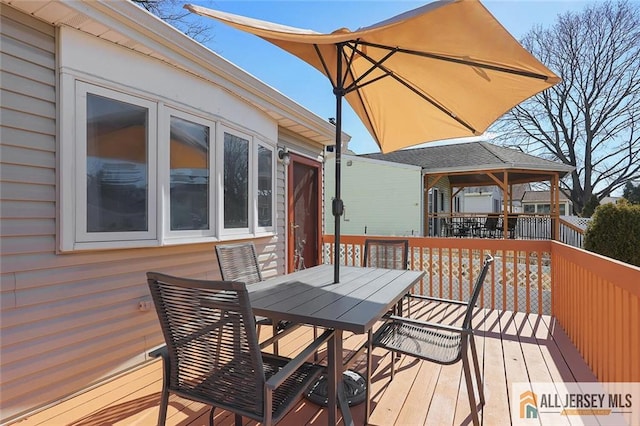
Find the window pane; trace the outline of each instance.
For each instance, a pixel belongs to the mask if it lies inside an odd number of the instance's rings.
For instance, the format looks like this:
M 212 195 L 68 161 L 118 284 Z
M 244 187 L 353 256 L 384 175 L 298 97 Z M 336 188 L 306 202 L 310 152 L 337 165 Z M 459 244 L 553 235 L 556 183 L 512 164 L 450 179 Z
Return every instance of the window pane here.
M 537 207 L 537 213 L 542 214 L 549 214 L 550 212 L 550 204 L 538 204 Z
M 272 172 L 273 154 L 271 150 L 259 145 L 258 148 L 258 226 L 263 227 L 268 227 L 272 226 L 272 206 L 273 176 Z
M 171 230 L 196 230 L 209 229 L 209 127 L 172 116 L 170 126 L 170 222 Z
M 527 213 L 535 213 L 535 205 L 531 204 L 526 204 L 524 207 L 524 212 Z
M 559 214 L 563 216 L 566 215 L 566 205 L 564 204 L 560 204 L 559 207 Z
M 148 174 L 147 153 L 148 109 L 143 107 L 87 93 L 87 232 L 111 232 L 148 231 Z
M 231 134 L 225 133 L 224 136 L 224 228 L 248 228 L 248 179 L 249 141 Z

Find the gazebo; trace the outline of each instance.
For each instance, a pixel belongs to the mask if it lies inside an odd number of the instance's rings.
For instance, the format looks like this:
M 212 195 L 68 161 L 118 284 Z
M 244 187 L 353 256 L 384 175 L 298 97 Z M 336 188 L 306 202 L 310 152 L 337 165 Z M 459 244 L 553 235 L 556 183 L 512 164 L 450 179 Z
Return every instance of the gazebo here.
M 463 218 L 476 224 L 488 214 L 454 214 L 454 197 L 465 188 L 495 186 L 504 194 L 499 212 L 501 225 L 515 223 L 519 217 L 523 220 L 534 220 L 533 215 L 524 215 L 514 211 L 514 186 L 527 183 L 548 182 L 550 211 L 547 217 L 551 219 L 550 237 L 555 240 L 559 234 L 559 213 L 560 179 L 572 171 L 573 167 L 525 153 L 518 149 L 502 147 L 485 141 L 432 146 L 402 150 L 386 154 L 378 153 L 360 155 L 363 157 L 418 166 L 422 168 L 423 189 L 425 197 L 423 218 L 425 235 L 445 235 L 443 224 Z M 504 238 L 514 237 L 515 233 L 506 226 L 502 225 L 497 228 Z

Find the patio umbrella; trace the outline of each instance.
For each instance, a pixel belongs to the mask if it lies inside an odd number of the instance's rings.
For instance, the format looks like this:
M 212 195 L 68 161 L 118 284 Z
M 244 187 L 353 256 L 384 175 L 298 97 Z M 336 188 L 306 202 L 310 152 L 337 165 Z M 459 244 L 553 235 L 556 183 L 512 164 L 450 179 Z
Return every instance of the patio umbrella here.
M 331 82 L 336 99 L 336 188 L 333 210 L 335 218 L 335 282 L 339 282 L 340 217 L 344 211 L 340 194 L 341 164 L 341 133 L 342 99 L 345 98 L 362 121 L 382 151 L 387 152 L 426 142 L 481 134 L 498 118 L 514 106 L 533 95 L 557 83 L 560 79 L 520 45 L 478 0 L 450 0 L 434 2 L 373 25 L 353 31 L 343 28 L 327 34 L 267 22 L 192 5 L 184 6 L 191 12 L 218 20 L 243 31 L 254 34 L 302 59 L 327 76 Z

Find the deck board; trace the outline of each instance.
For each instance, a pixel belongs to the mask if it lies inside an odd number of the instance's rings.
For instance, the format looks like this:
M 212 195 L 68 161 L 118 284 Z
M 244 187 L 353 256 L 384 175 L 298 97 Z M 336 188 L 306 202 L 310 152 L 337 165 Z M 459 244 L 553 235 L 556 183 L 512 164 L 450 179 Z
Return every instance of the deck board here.
M 483 425 L 508 425 L 515 414 L 511 412 L 509 397 L 512 382 L 531 381 L 594 381 L 595 377 L 568 338 L 552 317 L 484 309 L 478 309 L 474 317 L 477 332 L 476 337 L 486 402 L 480 414 Z M 394 381 L 390 380 L 391 355 L 379 348 L 373 352 L 372 397 L 372 412 L 369 424 L 381 426 L 437 424 L 442 425 L 467 425 L 472 422 L 461 363 L 450 366 L 440 366 L 402 355 L 396 362 L 396 375 Z M 100 425 L 156 425 L 162 380 L 161 362 L 154 361 L 16 422 L 18 426 L 53 425 L 95 426 Z M 198 426 L 208 424 L 209 406 L 171 396 L 168 413 L 167 426 Z M 284 426 L 326 425 L 328 411 L 302 398 L 280 424 Z M 443 310 L 430 303 L 422 303 L 412 305 L 411 316 L 456 323 L 461 320 L 460 312 L 452 309 Z M 312 327 L 301 327 L 280 341 L 280 354 L 292 355 L 312 339 Z M 364 336 L 345 333 L 344 353 L 348 354 L 366 341 Z M 229 426 L 234 425 L 234 416 L 228 412 L 216 410 L 216 425 Z M 364 403 L 351 408 L 355 424 L 362 424 L 364 417 Z M 365 362 L 363 357 L 351 367 L 364 372 Z M 261 339 L 268 337 L 270 331 L 268 327 L 261 329 Z M 319 351 L 319 361 L 324 362 L 325 349 Z M 245 418 L 243 425 L 252 426 L 257 423 Z

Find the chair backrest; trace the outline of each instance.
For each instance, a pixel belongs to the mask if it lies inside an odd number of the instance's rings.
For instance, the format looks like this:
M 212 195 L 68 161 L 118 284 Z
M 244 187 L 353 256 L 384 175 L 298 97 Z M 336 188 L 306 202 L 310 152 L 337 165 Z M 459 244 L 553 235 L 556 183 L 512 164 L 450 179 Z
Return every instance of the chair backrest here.
M 244 243 L 224 245 L 215 245 L 216 252 L 222 279 L 226 281 L 239 281 L 248 284 L 253 284 L 262 281 L 262 277 L 256 252 L 255 246 L 252 242 Z
M 239 410 L 261 416 L 263 411 L 265 374 L 257 338 L 255 324 L 245 283 L 222 281 L 205 281 L 180 278 L 149 271 L 147 280 L 160 322 L 169 355 L 170 368 L 169 387 L 174 392 L 206 401 L 212 399 Z
M 467 329 L 471 329 L 471 323 L 474 309 L 478 299 L 484 283 L 488 270 L 494 259 L 490 256 L 486 256 L 482 269 L 473 288 L 471 296 L 469 300 L 468 305 L 463 322 L 462 328 Z
M 368 267 L 375 267 L 391 269 L 408 269 L 408 240 L 395 240 L 373 239 L 365 239 L 363 266 Z
M 518 218 L 517 216 L 510 216 L 507 221 L 507 226 L 509 231 L 513 231 L 516 227 L 517 226 Z
M 489 215 L 485 220 L 484 224 L 484 228 L 488 230 L 496 230 L 496 229 L 498 225 L 499 217 L 494 215 Z

